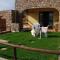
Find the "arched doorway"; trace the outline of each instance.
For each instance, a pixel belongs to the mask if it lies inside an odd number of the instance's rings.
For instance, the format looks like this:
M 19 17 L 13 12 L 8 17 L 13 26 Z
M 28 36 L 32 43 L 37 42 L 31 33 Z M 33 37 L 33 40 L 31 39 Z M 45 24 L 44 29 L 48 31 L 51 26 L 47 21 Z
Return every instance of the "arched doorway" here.
M 28 25 L 33 26 L 31 25 L 35 23 L 38 22 L 42 25 L 44 26 L 48 26 L 49 24 L 49 30 L 53 30 L 51 31 L 55 30 L 58 31 L 58 27 L 57 23 L 59 22 L 59 13 L 57 9 L 53 8 L 31 8 L 33 9 L 29 9 L 25 10 L 26 14 L 25 14 L 27 17 L 28 18 L 24 20 L 29 20 L 27 21 Z

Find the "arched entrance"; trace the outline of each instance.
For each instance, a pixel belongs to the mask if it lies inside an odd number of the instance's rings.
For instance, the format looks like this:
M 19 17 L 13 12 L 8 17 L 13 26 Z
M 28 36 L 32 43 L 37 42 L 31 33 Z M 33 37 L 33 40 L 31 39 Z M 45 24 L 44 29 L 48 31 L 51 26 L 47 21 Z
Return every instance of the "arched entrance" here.
M 24 11 L 27 13 L 23 14 L 27 16 L 27 18 L 25 17 L 26 18 L 25 21 L 27 21 L 28 25 L 32 26 L 32 24 L 39 22 L 40 24 L 44 26 L 48 26 L 49 24 L 49 30 L 53 31 L 55 31 L 53 30 L 58 31 L 58 25 L 57 25 L 59 21 L 59 13 L 57 9 L 53 8 L 35 8 L 31 9 L 28 9 Z M 24 21 L 24 23 L 25 23 L 25 22 Z

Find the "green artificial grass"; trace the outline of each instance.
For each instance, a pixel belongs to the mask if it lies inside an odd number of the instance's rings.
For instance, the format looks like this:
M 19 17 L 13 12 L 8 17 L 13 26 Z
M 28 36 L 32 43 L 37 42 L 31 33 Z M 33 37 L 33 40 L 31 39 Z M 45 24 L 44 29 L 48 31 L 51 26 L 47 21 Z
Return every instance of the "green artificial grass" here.
M 30 32 L 15 32 L 15 33 L 6 33 L 6 34 L 0 34 L 0 39 L 8 40 L 10 43 L 13 43 L 13 44 L 22 44 L 26 46 L 33 47 L 33 48 L 43 48 L 43 49 L 50 49 L 50 50 L 59 50 L 60 48 L 59 46 L 60 46 L 60 32 L 50 32 L 50 33 L 48 33 L 48 37 L 47 38 L 43 36 L 42 39 L 38 39 L 39 37 L 32 37 L 32 36 Z M 40 52 L 33 52 L 33 51 L 28 51 L 23 49 L 19 49 L 17 48 L 17 57 L 18 57 L 18 60 L 22 59 L 21 60 L 57 60 L 57 55 L 52 55 L 52 54 L 44 54 L 44 53 L 40 53 Z M 7 56 L 13 56 L 13 49 L 11 47 L 8 47 L 6 51 L 0 51 L 0 56 L 8 55 Z M 0 48 L 2 48 L 2 47 L 7 47 L 5 45 L 0 45 Z M 3 54 L 2 53 L 3 53 Z M 2 54 L 2 55 L 1 54 Z M 10 59 L 10 58 L 9 59 Z M 12 60 L 13 60 L 13 59 Z

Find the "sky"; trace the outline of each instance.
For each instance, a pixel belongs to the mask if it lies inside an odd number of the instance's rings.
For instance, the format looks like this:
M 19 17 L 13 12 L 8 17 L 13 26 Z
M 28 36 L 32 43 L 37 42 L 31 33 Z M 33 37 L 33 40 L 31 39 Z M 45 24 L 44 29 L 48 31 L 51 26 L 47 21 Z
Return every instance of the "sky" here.
M 15 10 L 15 0 L 0 0 L 0 11 L 9 10 Z

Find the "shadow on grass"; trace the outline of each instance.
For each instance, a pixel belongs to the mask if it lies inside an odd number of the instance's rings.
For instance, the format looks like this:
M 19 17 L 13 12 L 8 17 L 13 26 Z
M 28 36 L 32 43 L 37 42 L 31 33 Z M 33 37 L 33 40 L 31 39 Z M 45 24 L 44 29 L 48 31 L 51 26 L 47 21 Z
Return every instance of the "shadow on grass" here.
M 48 35 L 49 38 L 60 38 L 60 36 L 58 35 Z

